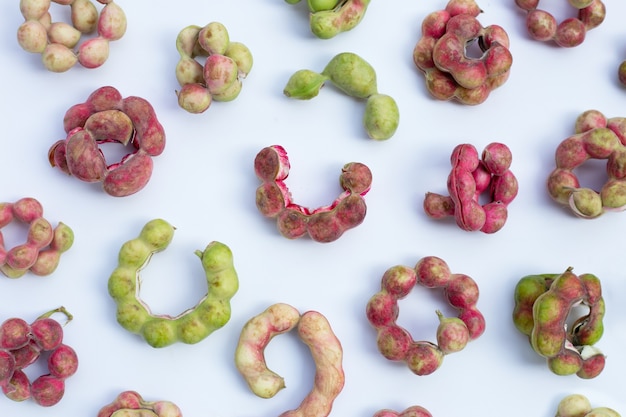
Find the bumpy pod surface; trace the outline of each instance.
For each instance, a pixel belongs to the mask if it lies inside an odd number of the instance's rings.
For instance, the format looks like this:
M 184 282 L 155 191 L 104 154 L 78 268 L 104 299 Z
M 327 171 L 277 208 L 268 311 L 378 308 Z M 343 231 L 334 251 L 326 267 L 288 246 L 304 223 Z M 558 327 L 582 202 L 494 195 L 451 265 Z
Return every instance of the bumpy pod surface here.
M 321 39 L 329 39 L 334 37 L 340 33 L 354 29 L 360 23 L 364 17 L 371 0 L 307 0 L 309 11 L 309 23 L 311 32 L 317 37 Z M 300 2 L 300 0 L 285 0 L 289 4 L 295 4 Z
M 414 268 L 400 265 L 394 266 L 386 270 L 381 281 L 381 289 L 370 298 L 366 307 L 366 315 L 370 324 L 377 330 L 377 345 L 381 354 L 388 360 L 405 362 L 411 371 L 417 375 L 429 375 L 440 367 L 445 355 L 463 350 L 468 342 L 479 337 L 485 331 L 485 319 L 477 308 L 479 290 L 475 281 L 467 275 L 452 273 L 444 260 L 433 255 L 420 259 Z M 414 340 L 408 331 L 397 324 L 399 313 L 398 301 L 406 297 L 415 285 L 442 289 L 448 303 L 458 311 L 458 317 L 446 318 L 437 310 L 440 322 L 437 332 L 437 343 Z
M 294 203 L 285 181 L 288 177 L 290 166 L 287 154 L 284 148 L 279 145 L 272 145 L 261 150 L 255 158 L 254 165 L 255 174 L 262 183 L 256 190 L 256 205 L 259 211 L 263 216 L 276 219 L 279 232 L 284 236 L 290 239 L 295 239 L 308 234 L 313 240 L 324 243 L 335 241 L 347 230 L 355 227 L 362 223 L 366 214 L 365 194 L 370 190 L 372 175 L 368 167 L 362 163 L 354 162 L 346 164 L 342 169 L 339 182 L 344 191 L 329 205 L 311 209 Z
M 557 375 L 577 374 L 581 378 L 588 379 L 596 377 L 604 369 L 605 357 L 594 345 L 602 336 L 604 329 L 602 321 L 605 311 L 600 281 L 595 275 L 589 274 L 575 275 L 569 267 L 563 274 L 552 274 L 530 275 L 522 278 L 516 286 L 514 296 L 515 306 L 513 312 L 513 321 L 517 329 L 528 336 L 533 350 L 546 359 L 550 370 Z M 582 305 L 589 307 L 589 312 L 576 320 L 569 328 L 566 321 L 573 308 Z
M 129 332 L 141 335 L 150 346 L 157 348 L 164 347 L 179 341 L 188 344 L 198 343 L 216 330 L 221 328 L 229 321 L 231 314 L 230 300 L 238 290 L 239 281 L 233 262 L 232 252 L 225 244 L 215 241 L 208 244 L 204 251 L 199 250 L 194 253 L 200 258 L 208 287 L 207 294 L 193 307 L 176 316 L 153 314 L 147 304 L 140 299 L 140 272 L 147 264 L 153 254 L 166 249 L 173 237 L 174 227 L 162 219 L 154 219 L 145 224 L 138 237 L 123 244 L 118 255 L 118 265 L 109 277 L 108 284 L 108 292 L 117 305 L 117 322 Z
M 45 407 L 50 407 L 58 403 L 64 397 L 66 380 L 77 372 L 79 363 L 78 356 L 73 348 L 63 342 L 63 325 L 50 317 L 57 312 L 65 315 L 68 322 L 72 320 L 72 316 L 63 306 L 42 314 L 30 324 L 19 318 L 6 319 L 0 326 L 0 387 L 7 398 L 16 401 L 24 401 L 31 398 L 36 404 Z M 37 376 L 31 381 L 30 372 L 26 374 L 25 369 L 41 360 L 45 362 L 47 373 Z
M 102 407 L 96 417 L 182 417 L 182 412 L 178 406 L 172 402 L 163 400 L 153 401 L 146 401 L 137 391 L 123 391 L 110 403 Z
M 43 207 L 39 201 L 31 197 L 25 197 L 13 203 L 0 203 L 0 271 L 9 278 L 18 278 L 29 272 L 41 276 L 53 274 L 59 263 L 61 254 L 66 251 L 72 246 L 74 238 L 73 232 L 68 226 L 61 222 L 54 228 L 43 216 Z M 1 229 L 14 221 L 27 224 L 28 230 L 25 242 L 7 250 L 4 245 L 4 239 Z
M 86 102 L 74 105 L 65 114 L 63 123 L 67 137 L 53 144 L 48 153 L 50 164 L 68 174 L 86 182 L 100 182 L 105 192 L 111 196 L 122 197 L 134 194 L 146 186 L 151 176 L 153 168 L 152 157 L 160 155 L 165 148 L 166 138 L 163 127 L 160 123 L 152 106 L 147 100 L 134 96 L 123 98 L 117 89 L 108 85 L 93 91 Z M 100 146 L 106 143 L 116 143 L 126 147 L 131 151 L 119 161 L 108 164 Z
M 366 101 L 363 124 L 369 137 L 375 140 L 385 140 L 391 138 L 395 133 L 399 124 L 399 110 L 396 102 L 391 96 L 379 93 L 378 89 L 376 72 L 370 64 L 357 54 L 349 52 L 343 52 L 334 56 L 320 73 L 307 69 L 299 70 L 292 74 L 283 90 L 284 95 L 291 98 L 302 100 L 308 100 L 316 97 L 325 83 L 329 81 L 337 88 L 349 96 Z
M 513 60 L 512 55 L 509 50 L 510 44 L 506 31 L 499 25 L 482 26 L 477 17 L 481 10 L 474 1 L 450 0 L 444 9 L 430 13 L 424 18 L 421 28 L 421 37 L 414 47 L 413 58 L 415 65 L 424 74 L 427 88 L 432 97 L 439 100 L 455 100 L 463 104 L 476 105 L 485 101 L 493 90 L 505 83 L 509 76 Z M 480 57 L 468 56 L 467 46 L 476 43 L 482 52 Z
M 49 10 L 51 1 L 23 0 L 20 3 L 20 10 L 26 21 L 18 28 L 17 35 L 18 43 L 25 51 L 33 53 L 41 53 L 42 61 L 47 70 L 54 72 L 66 72 L 77 63 L 88 69 L 97 68 L 105 63 L 109 55 L 109 42 L 121 39 L 126 32 L 127 22 L 125 14 L 120 6 L 112 1 L 98 1 L 105 6 L 99 11 L 90 0 L 55 1 L 55 3 L 71 6 L 71 23 L 59 22 L 52 22 Z M 79 44 L 82 35 L 95 33 L 98 35 Z
M 176 47 L 179 54 L 179 60 L 175 69 L 175 74 L 181 89 L 176 92 L 179 106 L 188 112 L 196 114 L 205 112 L 215 100 L 225 102 L 234 100 L 240 93 L 242 86 L 242 79 L 246 78 L 253 66 L 253 57 L 248 47 L 242 43 L 231 41 L 227 28 L 219 22 L 211 22 L 203 27 L 192 25 L 183 28 L 179 33 L 176 39 Z M 199 61 L 199 57 L 205 57 L 204 64 Z
M 575 123 L 575 133 L 561 142 L 555 152 L 555 167 L 547 179 L 547 189 L 550 196 L 557 203 L 569 207 L 576 216 L 587 219 L 597 218 L 606 212 L 623 211 L 626 207 L 626 118 L 621 117 L 607 118 L 600 112 L 596 110 L 587 110 L 579 115 Z M 582 186 L 575 170 L 591 159 L 606 160 L 607 180 L 598 191 Z
M 373 417 L 432 417 L 432 414 L 428 410 L 423 407 L 419 406 L 411 406 L 400 412 L 395 411 L 390 409 L 382 409 L 374 413 Z
M 581 394 L 570 394 L 561 399 L 557 407 L 556 417 L 620 417 L 619 413 L 613 409 L 606 407 L 592 407 L 590 400 L 585 396 Z
M 594 0 L 570 1 L 569 4 L 575 9 L 577 9 L 577 17 L 570 17 L 558 22 L 556 18 L 550 13 L 544 10 L 539 9 L 539 1 L 522 1 L 518 0 L 516 3 L 518 7 L 526 12 L 526 27 L 529 35 L 532 39 L 543 42 L 551 41 L 555 44 L 561 47 L 574 47 L 583 43 L 586 37 L 588 31 L 598 26 L 604 21 L 606 14 L 606 8 L 604 4 L 601 0 Z
M 243 327 L 235 353 L 235 364 L 254 394 L 263 398 L 273 397 L 279 390 L 285 387 L 283 378 L 268 368 L 264 356 L 264 350 L 274 336 L 288 332 L 295 328 L 300 338 L 309 348 L 316 367 L 316 373 L 313 387 L 297 409 L 281 413 L 282 417 L 318 416 L 325 417 L 329 415 L 334 401 L 343 389 L 345 378 L 342 365 L 343 355 L 342 347 L 325 316 L 316 311 L 308 311 L 301 314 L 292 306 L 282 303 L 277 303 L 269 307 L 263 312 L 249 320 Z
M 447 180 L 448 196 L 430 192 L 426 194 L 423 204 L 424 211 L 430 218 L 439 219 L 454 216 L 457 224 L 461 229 L 468 231 L 481 231 L 489 234 L 497 232 L 504 226 L 508 217 L 508 206 L 518 194 L 518 182 L 510 167 L 512 160 L 512 155 L 510 150 L 505 144 L 495 142 L 486 146 L 480 157 L 474 145 L 468 144 L 463 144 L 455 146 L 450 159 L 452 168 Z M 484 204 L 480 203 L 482 193 L 488 193 L 490 199 Z

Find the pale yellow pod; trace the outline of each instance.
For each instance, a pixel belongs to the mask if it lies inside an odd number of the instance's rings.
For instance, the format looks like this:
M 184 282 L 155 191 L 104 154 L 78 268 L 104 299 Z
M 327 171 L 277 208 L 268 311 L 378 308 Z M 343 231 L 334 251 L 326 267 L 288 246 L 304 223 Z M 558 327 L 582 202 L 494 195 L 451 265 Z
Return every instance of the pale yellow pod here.
M 60 44 L 49 44 L 42 53 L 42 62 L 47 69 L 53 72 L 65 72 L 74 66 L 78 59 L 73 51 L 65 46 Z
M 51 3 L 50 0 L 20 0 L 20 11 L 26 20 L 38 20 L 45 15 L 48 11 Z
M 19 44 L 25 51 L 33 53 L 42 53 L 45 49 L 48 43 L 48 37 L 46 31 L 46 29 L 43 24 L 36 20 L 28 20 L 19 26 L 17 33 L 17 39 Z
M 80 39 L 82 33 L 76 29 L 72 26 L 66 23 L 62 22 L 53 22 L 48 29 L 48 38 L 51 43 L 56 43 L 61 44 L 71 49 L 75 47 Z
M 92 4 L 90 0 L 74 0 L 71 4 L 71 20 L 74 27 L 81 32 L 85 34 L 94 32 L 96 30 L 98 23 L 98 11 L 94 4 Z

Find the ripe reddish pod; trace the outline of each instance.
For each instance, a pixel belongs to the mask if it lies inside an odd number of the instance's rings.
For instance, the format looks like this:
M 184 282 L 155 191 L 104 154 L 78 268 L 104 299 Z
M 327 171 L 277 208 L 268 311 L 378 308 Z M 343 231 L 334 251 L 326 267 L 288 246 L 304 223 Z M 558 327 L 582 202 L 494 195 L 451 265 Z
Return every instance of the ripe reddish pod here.
M 31 395 L 33 400 L 38 404 L 44 407 L 49 407 L 58 403 L 64 395 L 65 391 L 65 383 L 64 379 L 58 378 L 52 375 L 42 375 L 34 380 L 31 385 Z
M 254 162 L 254 168 L 256 176 L 262 182 L 256 191 L 256 202 L 257 208 L 265 217 L 276 218 L 279 233 L 288 239 L 295 239 L 308 234 L 313 240 L 324 243 L 333 242 L 342 236 L 344 232 L 359 225 L 364 221 L 367 209 L 363 196 L 370 191 L 372 179 L 372 173 L 365 164 L 356 162 L 348 163 L 343 166 L 339 182 L 344 191 L 331 204 L 313 209 L 301 206 L 293 202 L 291 195 L 285 181 L 289 173 L 290 166 L 287 154 L 283 147 L 278 145 L 274 145 L 262 149 L 256 156 Z
M 78 370 L 78 357 L 74 349 L 67 345 L 62 344 L 52 351 L 48 358 L 48 369 L 51 375 L 60 379 L 65 379 L 73 375 Z
M 0 326 L 0 348 L 5 349 L 17 349 L 27 345 L 30 340 L 30 325 L 24 320 L 20 318 L 11 318 L 5 320 Z

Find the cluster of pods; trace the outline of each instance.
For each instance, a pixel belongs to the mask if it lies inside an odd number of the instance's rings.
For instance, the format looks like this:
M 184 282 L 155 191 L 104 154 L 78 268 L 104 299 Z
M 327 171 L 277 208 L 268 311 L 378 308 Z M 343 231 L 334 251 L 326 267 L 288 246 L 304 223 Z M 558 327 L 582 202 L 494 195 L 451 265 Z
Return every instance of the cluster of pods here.
M 605 367 L 605 356 L 594 345 L 601 337 L 604 331 L 603 320 L 605 309 L 600 280 L 595 275 L 587 273 L 579 275 L 574 274 L 571 267 L 561 274 L 541 274 L 525 276 L 517 284 L 514 295 L 515 305 L 513 313 L 513 322 L 518 330 L 529 337 L 530 343 L 534 351 L 546 360 L 550 370 L 557 375 L 576 375 L 584 379 L 590 379 L 599 375 Z M 582 304 L 589 308 L 589 312 L 572 323 L 568 323 L 568 316 L 572 309 Z
M 494 142 L 487 145 L 480 156 L 474 146 L 470 144 L 462 144 L 455 147 L 450 157 L 452 168 L 447 180 L 448 196 L 430 192 L 426 194 L 423 205 L 424 210 L 429 217 L 437 219 L 453 216 L 461 229 L 468 231 L 481 231 L 485 233 L 495 233 L 503 227 L 508 217 L 508 211 L 507 207 L 518 194 L 518 182 L 510 167 L 512 160 L 512 155 L 509 148 L 501 143 Z M 481 205 L 481 196 L 484 192 L 488 192 L 490 198 L 488 202 Z
M 97 0 L 104 6 L 100 12 L 90 0 L 20 0 L 20 9 L 25 21 L 18 29 L 17 34 L 18 43 L 25 51 L 33 53 L 41 53 L 42 61 L 47 70 L 55 72 L 65 72 L 78 63 L 87 68 L 97 68 L 104 64 L 109 55 L 109 43 L 120 39 L 125 34 L 127 26 L 127 19 L 121 7 L 111 0 Z M 54 23 L 49 10 L 52 2 L 71 7 L 71 24 L 60 21 Z M 97 36 L 79 44 L 81 36 L 97 32 Z
M 428 256 L 419 260 L 414 268 L 399 265 L 390 268 L 384 273 L 381 283 L 381 290 L 369 299 L 366 309 L 366 315 L 370 324 L 377 330 L 377 346 L 382 355 L 388 360 L 405 362 L 410 370 L 417 375 L 429 375 L 440 367 L 446 354 L 458 352 L 465 348 L 468 342 L 481 336 L 485 329 L 485 319 L 477 307 L 479 292 L 476 282 L 466 274 L 452 273 L 446 262 L 440 258 L 433 256 Z M 437 343 L 426 341 L 415 341 L 409 332 L 396 323 L 399 313 L 398 301 L 406 297 L 416 285 L 443 290 L 445 296 L 449 304 L 458 310 L 458 317 L 445 318 L 440 311 L 436 311 L 440 321 L 437 331 Z
M 93 91 L 85 102 L 72 106 L 65 114 L 63 121 L 66 138 L 55 142 L 49 150 L 49 161 L 52 166 L 83 181 L 93 183 L 100 182 L 105 192 L 113 196 L 120 197 L 131 195 L 145 187 L 151 176 L 153 168 L 152 157 L 160 155 L 164 149 L 166 139 L 164 129 L 158 120 L 154 110 L 150 103 L 141 97 L 131 96 L 123 98 L 118 90 L 110 86 L 105 86 Z M 129 153 L 117 162 L 108 164 L 100 147 L 103 143 L 116 143 L 128 148 Z
M 557 407 L 557 411 L 555 417 L 620 417 L 619 413 L 613 409 L 608 407 L 592 407 L 590 400 L 586 396 L 579 394 L 571 394 L 562 398 Z
M 49 275 L 57 268 L 62 253 L 66 252 L 73 244 L 74 238 L 73 230 L 61 221 L 55 228 L 43 216 L 43 207 L 39 201 L 31 197 L 25 197 L 13 203 L 0 203 L 0 272 L 10 278 L 18 278 L 29 272 L 40 276 Z M 26 242 L 6 250 L 4 244 L 4 238 L 1 229 L 14 221 L 29 225 Z
M 604 21 L 606 14 L 606 8 L 604 4 L 601 0 L 568 0 L 569 5 L 577 10 L 577 17 L 570 17 L 559 22 L 551 13 L 539 8 L 539 0 L 515 0 L 516 5 L 521 9 L 527 12 L 526 19 L 526 27 L 528 32 L 532 39 L 543 42 L 552 41 L 557 45 L 561 47 L 574 47 L 583 43 L 586 37 L 586 32 L 598 26 Z
M 181 87 L 177 93 L 179 106 L 190 113 L 201 113 L 207 110 L 213 101 L 232 101 L 238 96 L 242 88 L 242 79 L 246 77 L 253 67 L 253 58 L 251 52 L 243 43 L 231 41 L 226 27 L 218 22 L 212 22 L 203 27 L 192 25 L 185 28 L 179 32 L 176 41 L 176 47 L 179 53 L 180 57 L 176 67 L 176 77 Z M 199 63 L 197 57 L 206 57 L 204 64 Z
M 116 317 L 119 324 L 129 332 L 141 335 L 150 346 L 157 348 L 168 346 L 178 341 L 189 344 L 196 344 L 224 325 L 229 321 L 231 314 L 230 300 L 238 290 L 239 282 L 233 262 L 233 256 L 229 247 L 221 242 L 214 241 L 208 244 L 203 251 L 198 250 L 194 253 L 199 257 L 204 271 L 208 289 L 207 294 L 193 307 L 188 309 L 176 316 L 153 314 L 149 307 L 140 297 L 140 272 L 148 263 L 154 253 L 165 250 L 172 240 L 175 228 L 163 219 L 153 219 L 144 225 L 138 237 L 125 242 L 118 253 L 118 265 L 108 279 L 108 292 L 116 304 Z
M 435 98 L 441 100 L 453 99 L 463 104 L 476 105 L 485 101 L 493 90 L 499 87 L 508 79 L 513 60 L 509 48 L 510 44 L 508 35 L 501 26 L 495 25 L 483 27 L 476 17 L 482 12 L 474 1 L 464 2 L 451 0 L 444 9 L 430 13 L 422 22 L 421 31 L 422 36 L 413 49 L 413 60 L 418 69 L 424 73 L 428 91 Z M 483 54 L 479 57 L 468 56 L 467 44 L 477 43 Z
M 48 407 L 57 404 L 64 396 L 66 379 L 75 374 L 78 368 L 78 357 L 74 349 L 65 343 L 63 339 L 63 328 L 61 324 L 50 316 L 56 313 L 61 313 L 65 315 L 68 321 L 73 318 L 64 307 L 59 307 L 40 316 L 30 324 L 23 319 L 17 317 L 6 319 L 0 326 L 0 387 L 7 398 L 17 402 L 32 399 L 41 406 Z M 47 373 L 39 376 L 31 381 L 24 369 L 36 363 L 40 358 L 47 363 Z
M 589 219 L 597 217 L 608 211 L 623 211 L 626 207 L 626 118 L 622 117 L 607 118 L 600 112 L 596 110 L 588 110 L 579 115 L 574 125 L 574 134 L 562 141 L 558 146 L 555 153 L 555 160 L 556 166 L 549 176 L 547 182 L 547 188 L 552 199 L 562 205 L 569 207 L 573 213 L 580 217 Z M 581 185 L 575 170 L 591 159 L 606 160 L 606 171 L 608 178 L 599 191 Z

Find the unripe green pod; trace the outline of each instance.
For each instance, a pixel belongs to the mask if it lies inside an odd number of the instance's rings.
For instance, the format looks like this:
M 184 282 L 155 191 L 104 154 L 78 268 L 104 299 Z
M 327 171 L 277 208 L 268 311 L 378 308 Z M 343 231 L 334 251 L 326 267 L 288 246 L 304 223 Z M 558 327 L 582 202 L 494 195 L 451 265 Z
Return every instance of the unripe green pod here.
M 577 373 L 581 369 L 583 361 L 580 354 L 575 350 L 565 348 L 562 353 L 556 356 L 548 358 L 547 362 L 550 370 L 557 375 L 571 375 Z
M 142 326 L 141 331 L 144 338 L 149 345 L 155 348 L 159 348 L 171 345 L 177 341 L 179 336 L 177 329 L 177 322 L 163 318 L 158 318 L 152 317 Z
M 308 0 L 308 4 L 310 12 L 316 12 L 324 10 L 329 10 L 333 9 L 339 4 L 339 0 Z
M 600 127 L 591 130 L 585 133 L 582 137 L 585 149 L 591 158 L 602 159 L 608 158 L 610 154 L 620 146 L 619 140 L 616 134 L 608 128 L 604 127 Z
M 172 239 L 174 228 L 163 219 L 156 219 L 149 222 L 143 227 L 139 237 L 123 244 L 118 257 L 118 265 L 108 279 L 108 292 L 117 304 L 117 319 L 121 326 L 132 333 L 141 334 L 148 344 L 156 348 L 167 346 L 178 341 L 185 343 L 197 343 L 227 323 L 231 315 L 230 300 L 238 290 L 238 279 L 233 263 L 232 251 L 227 246 L 219 242 L 211 242 L 204 251 L 196 251 L 202 262 L 208 289 L 207 294 L 195 306 L 174 317 L 167 315 L 156 315 L 151 313 L 148 307 L 139 297 L 140 272 L 154 253 L 166 248 Z
M 116 319 L 121 326 L 130 332 L 135 333 L 139 333 L 142 329 L 144 325 L 151 317 L 150 313 L 146 307 L 135 298 L 131 299 L 123 299 L 122 302 L 118 302 L 116 312 Z
M 207 326 L 198 309 L 183 315 L 177 319 L 178 339 L 182 342 L 188 344 L 194 344 L 199 342 L 205 338 L 211 333 L 212 329 Z
M 171 226 L 169 223 L 162 219 L 154 219 L 147 223 L 142 229 L 138 237 L 153 251 L 157 251 L 164 250 L 169 245 L 173 238 L 175 227 Z
M 362 58 L 356 54 L 348 52 L 344 52 L 334 56 L 321 73 L 327 76 L 334 85 L 349 95 L 358 98 L 367 98 L 372 95 L 377 93 L 377 80 L 374 68 Z
M 297 99 L 306 100 L 316 97 L 326 81 L 329 79 L 328 76 L 306 69 L 296 71 L 292 76 L 291 76 L 283 90 L 283 94 L 288 97 Z
M 559 274 L 544 274 L 542 275 L 531 275 L 523 277 L 517 284 L 514 293 L 515 306 L 513 312 L 513 321 L 517 329 L 521 332 L 529 336 L 534 325 L 533 310 L 533 306 L 537 298 L 549 289 L 551 283 Z
M 242 89 L 242 83 L 241 79 L 236 78 L 225 90 L 220 93 L 212 93 L 212 99 L 219 102 L 228 102 L 233 100 L 237 98 L 240 93 Z
M 369 4 L 370 0 L 347 0 L 338 8 L 331 10 L 323 10 L 315 12 L 310 15 L 310 27 L 313 34 L 321 39 L 329 39 L 340 33 L 354 29 L 362 20 Z
M 376 140 L 385 140 L 391 138 L 394 134 L 399 124 L 399 110 L 397 104 L 393 98 L 384 94 L 373 94 L 367 99 L 363 121 L 369 137 Z
M 579 188 L 571 192 L 569 199 L 569 206 L 577 216 L 588 219 L 595 218 L 603 214 L 603 204 L 600 195 L 595 191 L 589 188 Z
M 135 297 L 137 289 L 136 278 L 136 269 L 129 267 L 120 267 L 116 268 L 109 278 L 108 283 L 108 293 L 113 299 L 117 301 Z
M 245 78 L 251 70 L 253 65 L 253 57 L 251 52 L 247 46 L 240 42 L 230 42 L 228 48 L 224 54 L 225 56 L 229 57 L 234 60 L 237 65 L 239 77 Z

